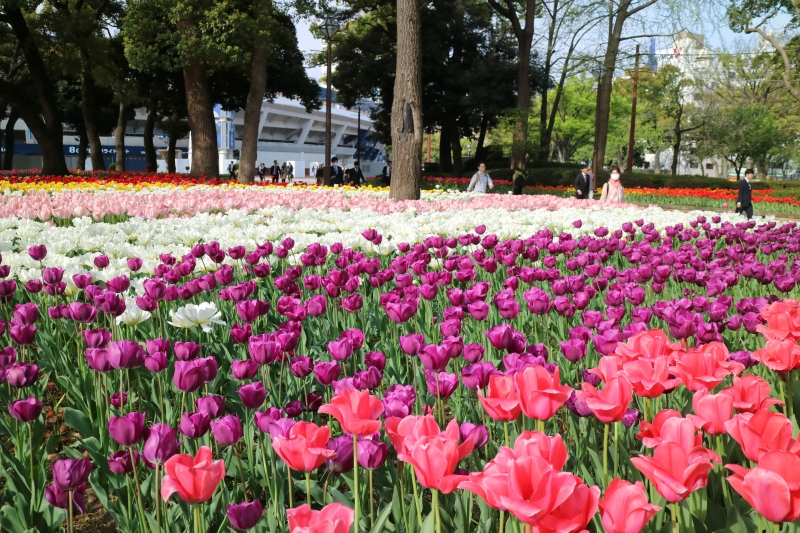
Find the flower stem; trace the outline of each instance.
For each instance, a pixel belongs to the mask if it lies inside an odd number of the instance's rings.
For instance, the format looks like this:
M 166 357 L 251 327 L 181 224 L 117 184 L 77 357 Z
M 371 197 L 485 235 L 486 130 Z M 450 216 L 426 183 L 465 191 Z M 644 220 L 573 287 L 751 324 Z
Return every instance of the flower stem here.
M 160 533 L 162 528 L 161 527 L 160 499 L 160 487 L 161 483 L 160 472 L 160 464 L 156 462 L 155 469 L 155 481 L 156 479 L 155 488 L 155 509 L 157 524 L 157 532 Z
M 73 501 L 72 497 L 73 491 L 68 491 L 68 518 L 67 516 L 68 524 L 68 532 L 71 533 L 73 532 Z
M 36 490 L 35 486 L 34 463 L 33 438 L 33 423 L 29 423 L 28 426 L 30 461 L 31 490 L 32 500 L 31 504 L 36 507 L 37 503 L 35 498 Z M 34 509 L 34 510 L 38 510 L 38 507 Z
M 510 447 L 510 442 L 508 428 L 508 422 L 504 420 L 504 429 L 505 441 L 506 447 Z
M 239 452 L 235 445 L 233 447 L 237 460 L 239 469 L 240 476 L 240 480 L 243 487 L 245 501 L 247 501 L 247 488 L 245 483 L 244 472 Z
M 193 503 L 194 525 L 194 533 L 202 533 L 200 521 L 200 512 L 199 503 Z
M 773 525 L 774 533 L 780 533 L 781 531 L 781 525 L 778 523 L 773 523 Z
M 138 472 L 135 463 L 132 448 L 128 448 L 133 472 L 137 490 L 137 505 L 140 517 L 142 524 L 146 523 L 146 518 L 142 502 L 141 488 L 138 477 Z
M 620 445 L 619 434 L 619 427 L 622 422 L 614 422 L 614 436 L 615 452 L 614 469 L 614 473 L 615 477 L 619 475 L 619 449 Z
M 609 425 L 605 423 L 604 428 L 604 432 L 603 455 L 603 465 L 604 479 L 606 486 L 609 484 L 608 473 L 608 466 L 607 468 L 608 460 L 608 449 L 609 429 Z
M 357 453 L 357 437 L 354 433 L 353 438 L 353 457 L 354 461 L 353 463 L 354 467 L 353 471 L 354 483 L 354 506 L 355 512 L 354 529 L 354 533 L 358 533 L 359 521 L 359 514 L 360 510 L 359 503 L 359 479 Z
M 793 408 L 793 381 L 792 370 L 787 371 L 787 380 L 786 384 L 787 388 L 787 409 L 788 417 L 791 421 L 794 417 Z
M 416 510 L 417 513 L 418 527 L 422 528 L 422 521 L 421 508 L 418 496 L 416 474 L 414 469 L 412 465 L 411 471 L 412 475 L 412 480 L 413 492 Z
M 293 503 L 293 499 L 292 474 L 291 476 L 292 469 L 287 467 L 288 486 L 289 492 L 289 508 L 294 507 Z
M 671 515 L 672 529 L 673 533 L 678 533 L 677 512 L 677 508 L 678 509 L 677 503 L 673 503 L 672 506 L 672 517 Z
M 307 471 L 306 473 L 305 471 L 306 488 L 307 496 L 306 500 L 310 508 L 311 504 L 311 486 L 310 477 L 311 473 Z
M 727 509 L 731 506 L 731 498 L 728 489 L 726 480 L 724 474 L 724 468 L 721 462 L 718 466 L 723 492 L 724 501 Z M 722 435 L 716 435 L 716 443 L 717 453 L 720 457 L 721 460 L 723 455 L 723 450 Z
M 369 490 L 370 512 L 370 529 L 372 529 L 374 525 L 374 512 L 373 489 L 373 471 L 369 469 Z
M 501 510 L 500 513 L 499 529 L 499 533 L 504 533 L 505 519 L 505 512 Z
M 435 514 L 436 528 L 436 533 L 441 533 L 441 526 L 439 504 L 439 491 L 435 489 L 432 489 L 432 504 L 433 510 Z

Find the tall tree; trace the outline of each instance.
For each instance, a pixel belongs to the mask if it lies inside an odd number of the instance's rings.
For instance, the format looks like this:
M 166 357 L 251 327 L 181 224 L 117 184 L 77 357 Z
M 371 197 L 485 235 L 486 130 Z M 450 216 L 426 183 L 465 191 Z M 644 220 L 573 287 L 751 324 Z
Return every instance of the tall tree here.
M 11 103 L 34 135 L 42 151 L 43 163 L 42 173 L 49 175 L 66 175 L 68 171 L 64 157 L 63 140 L 63 129 L 56 96 L 55 83 L 44 59 L 40 46 L 49 46 L 48 40 L 39 41 L 29 25 L 29 18 L 35 18 L 38 3 L 30 5 L 19 2 L 3 2 L 0 6 L 0 24 L 2 24 L 2 37 L 6 43 L 12 43 L 13 52 L 3 58 L 5 65 L 3 76 L 0 80 L 0 97 Z M 22 6 L 29 8 L 24 12 Z
M 394 168 L 389 197 L 396 200 L 415 200 L 420 198 L 421 166 L 421 154 L 423 135 L 421 75 L 421 46 L 419 0 L 397 0 L 397 62 L 391 120 L 392 148 Z
M 488 0 L 489 4 L 502 16 L 510 22 L 518 42 L 516 87 L 517 91 L 516 118 L 511 156 L 511 168 L 524 169 L 526 163 L 528 120 L 531 102 L 530 72 L 531 50 L 534 32 L 534 24 L 536 12 L 536 0 L 523 0 L 524 9 L 521 13 L 517 12 L 518 3 L 513 0 L 504 0 L 505 5 L 501 5 L 498 0 Z M 520 21 L 524 19 L 524 27 Z
M 244 183 L 253 182 L 257 155 L 258 128 L 260 121 L 261 107 L 266 89 L 267 81 L 268 39 L 265 28 L 261 25 L 256 25 L 251 63 L 250 84 L 244 111 L 244 126 L 243 130 L 238 181 Z M 272 6 L 271 0 L 254 0 L 254 7 L 257 12 L 265 14 L 271 10 Z

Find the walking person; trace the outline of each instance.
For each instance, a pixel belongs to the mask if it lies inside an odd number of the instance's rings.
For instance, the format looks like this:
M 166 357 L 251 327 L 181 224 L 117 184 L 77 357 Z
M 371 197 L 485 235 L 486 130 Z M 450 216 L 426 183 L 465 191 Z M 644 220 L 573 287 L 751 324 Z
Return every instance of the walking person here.
M 281 174 L 281 169 L 279 165 L 277 160 L 274 160 L 273 164 L 270 168 L 270 173 L 272 180 L 272 184 L 277 184 L 279 178 Z
M 751 193 L 752 187 L 750 181 L 754 176 L 754 169 L 746 169 L 744 178 L 739 181 L 736 209 L 735 212 L 738 214 L 744 214 L 749 221 L 753 216 L 753 210 Z
M 513 195 L 523 195 L 523 189 L 526 184 L 526 177 L 524 173 L 520 170 L 516 170 L 512 177 L 513 179 Z
M 575 181 L 576 199 L 584 200 L 589 199 L 590 183 L 590 167 L 587 165 L 583 165 L 581 169 L 581 173 L 577 175 Z
M 392 167 L 392 160 L 386 160 L 387 165 L 383 167 L 382 174 L 382 182 L 384 186 L 390 186 L 391 181 Z
M 259 180 L 260 182 L 264 182 L 266 175 L 266 168 L 264 164 L 260 163 L 257 169 L 258 177 L 259 175 Z
M 344 173 L 342 169 L 338 163 L 338 157 L 331 157 L 331 181 L 332 185 L 343 185 L 344 181 Z
M 315 169 L 316 185 L 319 186 L 323 185 L 324 175 L 324 166 L 322 165 L 316 165 L 315 163 Z
M 284 162 L 281 167 L 281 181 L 282 183 L 286 183 L 287 173 L 287 164 L 288 163 Z
M 289 183 L 293 183 L 293 179 L 294 177 L 293 173 L 294 169 L 292 164 L 291 162 L 287 162 L 287 173 L 286 175 Z
M 478 171 L 473 176 L 467 189 L 467 193 L 473 191 L 480 194 L 485 194 L 488 189 L 492 189 L 494 186 L 492 181 L 488 173 L 486 173 L 486 165 L 482 161 L 478 166 Z
M 615 166 L 611 168 L 610 181 L 603 185 L 600 201 L 603 202 L 613 202 L 617 203 L 624 202 L 624 189 L 620 180 L 620 171 L 619 167 Z

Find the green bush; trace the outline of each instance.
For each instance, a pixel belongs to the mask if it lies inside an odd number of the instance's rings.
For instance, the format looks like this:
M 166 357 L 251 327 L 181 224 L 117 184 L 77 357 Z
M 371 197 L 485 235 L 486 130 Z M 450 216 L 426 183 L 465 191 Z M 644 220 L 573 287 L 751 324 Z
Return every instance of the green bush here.
M 108 168 L 109 171 L 115 171 L 116 169 L 116 165 L 115 163 L 111 163 Z

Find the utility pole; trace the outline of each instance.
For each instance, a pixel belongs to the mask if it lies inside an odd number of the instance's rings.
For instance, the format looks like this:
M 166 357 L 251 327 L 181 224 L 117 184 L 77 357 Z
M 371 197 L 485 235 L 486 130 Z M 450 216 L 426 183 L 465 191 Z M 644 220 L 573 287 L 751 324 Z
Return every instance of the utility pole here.
M 636 45 L 635 66 L 633 76 L 632 112 L 631 118 L 630 133 L 628 151 L 627 165 L 626 172 L 632 172 L 633 166 L 634 144 L 636 117 L 638 80 L 640 49 L 639 44 Z

